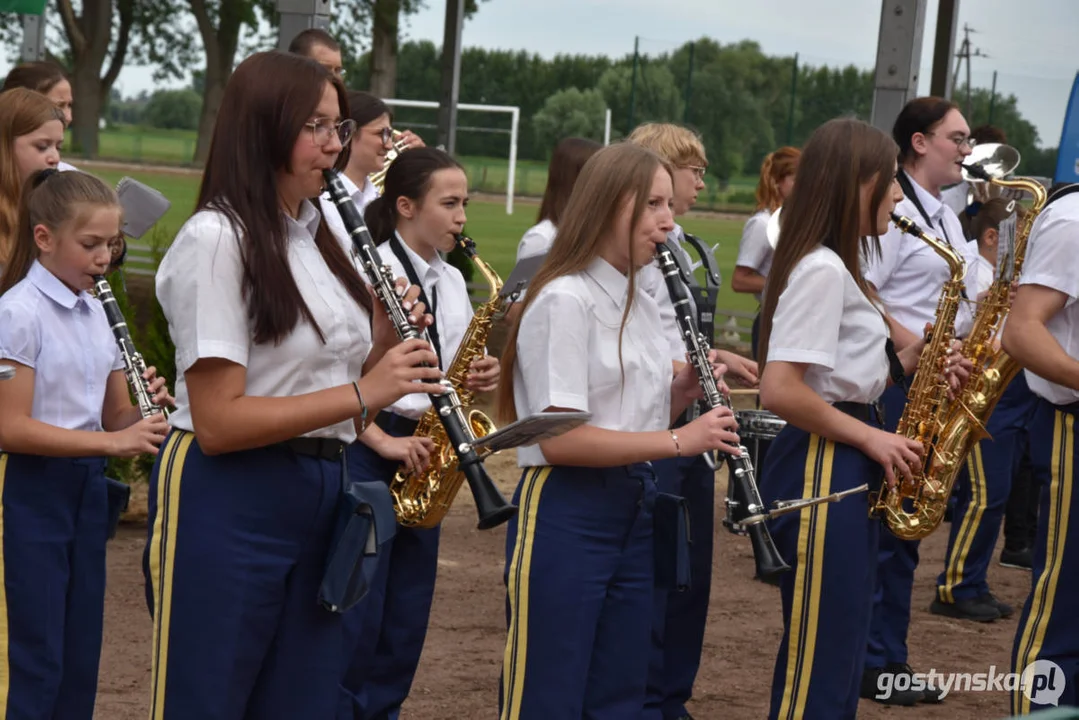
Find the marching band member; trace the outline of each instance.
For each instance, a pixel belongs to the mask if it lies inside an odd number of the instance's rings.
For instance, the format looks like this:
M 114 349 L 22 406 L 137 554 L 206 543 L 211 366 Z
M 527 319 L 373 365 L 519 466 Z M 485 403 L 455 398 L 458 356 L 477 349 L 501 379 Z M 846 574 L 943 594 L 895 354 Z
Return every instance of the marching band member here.
M 127 457 L 156 452 L 168 429 L 161 414 L 144 419 L 130 401 L 123 361 L 101 304 L 90 295 L 94 275 L 105 273 L 110 259 L 108 241 L 121 233 L 121 210 L 115 192 L 101 181 L 83 173 L 45 169 L 28 178 L 20 212 L 19 237 L 0 284 L 0 359 L 16 368 L 15 377 L 0 383 L 0 482 L 3 528 L 0 556 L 0 615 L 4 623 L 0 701 L 5 717 L 90 719 L 94 716 L 104 612 L 109 505 L 105 468 L 106 456 Z M 156 401 L 163 405 L 171 401 L 161 379 L 149 367 L 145 376 Z
M 590 411 L 590 422 L 561 435 L 518 450 L 518 464 L 525 469 L 513 500 L 521 510 L 508 524 L 506 568 L 508 632 L 503 667 L 500 701 L 502 718 L 637 718 L 644 704 L 650 651 L 648 618 L 654 593 L 652 513 L 657 491 L 651 461 L 679 456 L 690 457 L 711 449 L 737 453 L 733 412 L 720 406 L 674 432 L 667 427 L 700 392 L 698 379 L 688 364 L 675 376 L 657 303 L 637 285 L 636 270 L 653 258 L 655 248 L 673 228 L 671 172 L 654 153 L 627 142 L 600 149 L 583 167 L 546 260 L 531 283 L 519 320 L 510 326 L 502 366 L 498 409 L 506 420 L 546 410 Z
M 297 34 L 290 43 L 288 52 L 311 58 L 331 72 L 339 79 L 343 79 L 344 73 L 341 45 L 327 32 L 319 28 L 308 28 Z
M 860 269 L 860 255 L 876 253 L 888 240 L 889 214 L 903 196 L 896 179 L 896 146 L 886 134 L 856 119 L 837 119 L 820 126 L 804 145 L 795 186 L 783 207 L 782 228 L 765 291 L 761 320 L 759 357 L 764 361 L 760 392 L 761 404 L 787 422 L 770 448 L 767 494 L 774 498 L 825 496 L 868 483 L 872 492 L 878 488 L 883 474 L 891 485 L 895 480 L 893 468 L 908 479 L 923 450 L 918 442 L 882 430 L 878 400 L 889 381 L 888 326 Z M 793 569 L 780 579 L 784 628 L 773 677 L 770 718 L 855 718 L 872 603 L 880 521 L 869 517 L 868 493 L 859 493 L 832 504 L 820 504 L 773 518 L 770 527 L 778 550 Z M 904 371 L 912 372 L 923 343 L 919 340 L 899 352 Z
M 345 91 L 339 80 L 315 61 L 274 51 L 254 54 L 237 66 L 226 87 L 213 139 L 194 215 L 183 225 L 157 271 L 156 290 L 176 348 L 177 400 L 169 434 L 151 473 L 149 535 L 143 564 L 154 622 L 151 718 L 227 720 L 291 717 L 330 718 L 336 711 L 342 667 L 341 617 L 317 603 L 345 478 L 342 463 L 344 449 L 381 409 L 408 393 L 439 392 L 437 360 L 424 341 L 399 342 L 384 310 L 375 308 L 363 281 L 310 200 L 322 191 L 324 169 L 331 168 L 349 137 Z M 428 322 L 414 287 L 401 300 L 420 326 Z
M 18 233 L 19 206 L 24 184 L 33 172 L 56 167 L 59 161 L 64 129 L 64 116 L 61 110 L 43 95 L 25 88 L 17 88 L 0 93 L 0 188 L 0 266 L 6 263 L 16 241 Z
M 710 594 L 713 546 L 715 473 L 700 454 L 662 460 L 653 463 L 659 491 L 686 498 L 691 535 L 690 556 L 691 587 L 683 590 L 656 589 L 652 614 L 652 652 L 644 717 L 674 720 L 689 715 L 684 704 L 690 700 L 700 662 Z M 699 137 L 689 129 L 668 123 L 648 123 L 636 128 L 626 140 L 656 152 L 670 167 L 673 185 L 672 210 L 675 217 L 683 215 L 695 204 L 699 191 L 704 188 L 703 179 L 707 163 L 704 147 Z M 657 300 L 670 348 L 670 358 L 679 366 L 685 362 L 686 345 L 679 332 L 666 284 L 657 265 L 649 264 L 640 274 L 641 288 Z M 756 383 L 755 364 L 733 353 L 719 351 L 719 359 L 751 383 Z M 665 242 L 688 269 L 691 258 L 681 244 L 685 241 L 683 229 L 675 223 Z M 680 418 L 672 426 L 677 428 L 686 418 Z
M 941 188 L 962 179 L 960 164 L 970 153 L 969 129 L 965 120 L 953 102 L 933 97 L 921 97 L 908 102 L 895 121 L 891 135 L 899 149 L 900 172 L 896 175 L 905 196 L 895 211 L 915 221 L 928 233 L 951 245 L 966 261 L 969 288 L 976 263 L 956 214 L 940 201 Z M 921 338 L 927 325 L 933 322 L 940 294 L 950 275 L 947 263 L 927 243 L 892 226 L 881 240 L 881 253 L 868 256 L 864 273 L 883 303 L 896 347 L 904 348 Z M 914 574 L 918 561 L 919 542 L 902 540 L 886 530 L 881 536 L 874 609 L 863 681 L 863 697 L 877 699 L 880 674 L 912 674 L 907 661 L 907 641 Z M 895 431 L 907 400 L 903 388 L 894 384 L 884 393 L 885 429 Z M 894 692 L 882 702 L 909 706 L 919 701 L 938 702 L 944 697 L 939 688 L 928 688 L 924 691 Z M 995 617 L 1001 613 L 991 595 L 987 598 L 962 600 L 965 610 Z M 955 327 L 957 338 L 970 330 L 972 317 L 971 308 L 966 302 L 959 307 Z
M 16 66 L 9 72 L 0 88 L 1 93 L 13 88 L 22 87 L 43 94 L 57 106 L 63 114 L 63 121 L 65 128 L 72 124 L 73 95 L 70 81 L 58 65 L 50 61 L 24 63 Z M 57 169 L 64 171 L 75 170 L 75 167 L 61 160 L 57 165 Z
M 738 255 L 731 281 L 731 289 L 740 293 L 753 293 L 760 304 L 766 280 L 772 260 L 773 250 L 766 233 L 768 218 L 781 206 L 793 187 L 801 151 L 790 146 L 782 147 L 767 155 L 762 163 L 756 195 L 756 212 L 746 222 L 740 242 Z M 759 309 L 752 326 L 752 341 L 751 348 L 754 358 L 759 341 L 759 327 L 760 317 Z
M 439 255 L 453 250 L 465 223 L 469 186 L 462 166 L 445 152 L 434 148 L 416 148 L 400 155 L 387 171 L 384 194 L 367 206 L 365 220 L 384 260 L 391 266 L 395 276 L 404 276 L 421 289 L 420 298 L 436 318 L 427 330 L 444 372 L 449 370 L 474 313 L 463 274 Z M 415 528 L 398 525 L 394 536 L 380 552 L 383 556 L 367 596 L 360 606 L 346 615 L 346 662 L 351 662 L 342 683 L 348 709 L 344 717 L 364 720 L 396 716 L 409 693 L 424 644 L 436 578 L 440 528 Z M 352 480 L 390 484 L 402 463 L 409 472 L 423 473 L 434 445 L 429 438 L 413 436 L 420 418 L 432 406 L 426 396 L 408 394 L 379 414 L 349 451 L 349 470 Z M 488 356 L 475 360 L 467 386 L 476 393 L 495 390 L 499 372 L 498 358 Z
M 1029 695 L 1018 688 L 1012 694 L 1012 713 L 1018 715 L 1051 705 L 1072 706 L 1079 704 L 1079 621 L 1074 609 L 1079 562 L 1073 535 L 1079 516 L 1072 517 L 1079 495 L 1073 491 L 1076 474 L 1075 421 L 1079 406 L 1079 304 L 1079 278 L 1075 261 L 1079 240 L 1079 184 L 1055 189 L 1032 227 L 1019 285 L 1002 337 L 1003 349 L 1024 367 L 1029 388 L 1038 399 L 1030 427 L 1031 461 L 1042 486 L 1033 562 L 1032 591 L 1024 603 L 1015 636 L 1012 670 L 1021 673 L 1037 660 L 1051 661 L 1063 671 L 1063 677 L 1041 671 L 1046 687 L 1034 686 Z
M 562 140 L 555 146 L 549 163 L 546 186 L 537 217 L 537 223 L 526 231 L 518 245 L 516 258 L 518 262 L 524 258 L 547 253 L 552 245 L 561 216 L 564 211 L 582 167 L 588 159 L 603 146 L 590 139 L 571 137 Z

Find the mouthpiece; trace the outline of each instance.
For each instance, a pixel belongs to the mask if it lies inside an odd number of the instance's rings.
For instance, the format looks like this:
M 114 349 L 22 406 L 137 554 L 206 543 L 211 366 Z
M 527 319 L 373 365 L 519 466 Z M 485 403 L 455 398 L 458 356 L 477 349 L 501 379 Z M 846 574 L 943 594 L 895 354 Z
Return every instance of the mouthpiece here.
M 961 167 L 966 170 L 968 174 L 980 180 L 989 181 L 993 179 L 991 175 L 978 163 L 972 164 L 961 164 Z

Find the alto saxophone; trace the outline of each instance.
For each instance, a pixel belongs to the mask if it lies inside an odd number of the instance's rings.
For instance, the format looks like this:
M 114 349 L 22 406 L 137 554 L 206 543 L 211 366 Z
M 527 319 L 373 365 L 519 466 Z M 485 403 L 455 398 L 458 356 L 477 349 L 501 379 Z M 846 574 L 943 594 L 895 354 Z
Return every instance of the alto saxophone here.
M 422 473 L 411 473 L 400 467 L 390 485 L 397 519 L 402 525 L 425 528 L 435 527 L 441 522 L 453 501 L 465 477 L 458 467 L 457 457 L 433 406 L 425 412 L 413 433 L 414 437 L 428 437 L 434 442 L 435 450 L 427 467 Z M 496 430 L 494 422 L 481 411 L 471 408 L 475 394 L 468 389 L 465 382 L 474 360 L 484 356 L 488 338 L 494 320 L 504 308 L 501 296 L 502 280 L 494 270 L 476 254 L 474 241 L 464 236 L 458 236 L 458 244 L 470 258 L 489 284 L 489 298 L 474 314 L 451 364 L 447 369 L 446 377 L 456 390 L 462 408 L 467 408 L 467 422 L 474 437 L 482 437 Z M 481 450 L 479 457 L 483 458 L 491 453 Z
M 987 422 L 1005 389 L 1022 368 L 1000 347 L 999 336 L 1010 307 L 1010 292 L 1013 279 L 1018 277 L 1022 268 L 1027 243 L 1034 221 L 1046 203 L 1047 194 L 1042 184 L 1030 179 L 1019 178 L 1012 180 L 991 179 L 993 183 L 1029 191 L 1034 199 L 1032 207 L 1021 219 L 1016 232 L 1013 265 L 1002 270 L 978 306 L 971 332 L 962 343 L 962 355 L 972 363 L 972 372 L 955 402 L 949 403 L 935 453 L 949 461 L 931 465 L 926 476 L 926 483 L 941 491 L 928 496 L 921 522 L 901 528 L 906 539 L 920 539 L 932 532 L 942 521 L 949 496 L 960 469 L 976 443 L 989 435 L 986 429 Z
M 941 520 L 952 490 L 951 482 L 945 482 L 942 478 L 953 478 L 964 456 L 955 453 L 955 444 L 947 439 L 946 416 L 949 406 L 947 395 L 949 386 L 943 374 L 944 364 L 954 339 L 954 323 L 963 296 L 965 264 L 961 256 L 947 243 L 927 234 L 911 220 L 893 213 L 892 220 L 900 230 L 917 237 L 926 243 L 948 263 L 950 274 L 939 300 L 930 339 L 922 349 L 916 371 L 907 395 L 907 402 L 895 433 L 919 442 L 926 451 L 922 466 L 917 469 L 912 480 L 905 480 L 898 476 L 895 488 L 883 485 L 870 509 L 871 516 L 882 515 L 887 529 L 902 539 L 917 539 L 929 533 Z

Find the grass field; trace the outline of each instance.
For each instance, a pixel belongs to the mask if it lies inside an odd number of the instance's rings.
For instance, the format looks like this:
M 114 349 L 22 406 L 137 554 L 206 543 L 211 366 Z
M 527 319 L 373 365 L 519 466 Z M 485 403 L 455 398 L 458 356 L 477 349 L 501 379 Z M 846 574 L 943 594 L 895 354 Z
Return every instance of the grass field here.
M 494 267 L 502 278 L 506 278 L 514 266 L 518 242 L 526 230 L 534 223 L 538 207 L 535 203 L 517 202 L 512 215 L 506 215 L 504 203 L 492 201 L 472 201 L 469 206 L 466 233 L 476 241 L 480 256 Z M 151 171 L 122 171 L 111 168 L 97 167 L 87 163 L 84 168 L 114 185 L 125 175 L 154 187 L 164 194 L 172 203 L 170 210 L 153 231 L 155 242 L 167 245 L 191 213 L 198 192 L 199 175 Z M 718 218 L 712 215 L 691 213 L 680 222 L 689 231 L 711 245 L 719 244 L 715 257 L 724 279 L 717 304 L 719 310 L 754 311 L 757 305 L 753 296 L 732 292 L 729 287 L 729 277 L 732 272 L 744 221 Z

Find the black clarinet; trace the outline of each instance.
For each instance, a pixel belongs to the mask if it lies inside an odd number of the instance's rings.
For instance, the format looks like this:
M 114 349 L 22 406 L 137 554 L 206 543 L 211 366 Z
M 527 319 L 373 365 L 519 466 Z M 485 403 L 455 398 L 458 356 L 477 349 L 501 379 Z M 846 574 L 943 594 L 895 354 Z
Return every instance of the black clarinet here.
M 94 280 L 94 293 L 102 305 L 123 359 L 125 378 L 138 407 L 142 419 L 161 412 L 167 417 L 167 411 L 155 403 L 149 388 L 149 383 L 143 376 L 146 370 L 146 365 L 141 355 L 135 348 L 124 316 L 112 292 L 109 284 L 103 275 L 95 275 Z
M 791 570 L 783 560 L 763 520 L 767 517 L 767 511 L 761 498 L 755 481 L 755 473 L 746 448 L 741 446 L 739 456 L 725 455 L 728 468 L 729 482 L 733 487 L 735 500 L 727 499 L 727 515 L 722 522 L 732 533 L 748 535 L 753 547 L 757 576 L 763 580 Z M 665 243 L 657 245 L 657 259 L 666 283 L 681 335 L 686 346 L 689 361 L 697 374 L 705 396 L 703 401 L 708 410 L 721 406 L 732 407 L 720 391 L 714 377 L 708 355 L 710 348 L 708 341 L 697 329 L 691 308 L 688 291 L 681 279 L 679 270 L 670 248 Z
M 464 474 L 474 498 L 479 516 L 478 529 L 490 529 L 508 521 L 517 511 L 517 507 L 506 501 L 488 474 L 472 444 L 475 439 L 463 412 L 461 403 L 451 382 L 443 377 L 439 382 L 446 391 L 441 394 L 428 394 L 457 456 L 459 470 Z M 401 340 L 424 339 L 423 335 L 408 321 L 408 316 L 396 294 L 394 280 L 390 267 L 382 263 L 376 246 L 362 217 L 336 171 L 328 169 L 323 172 L 330 198 L 336 206 L 365 272 Z

